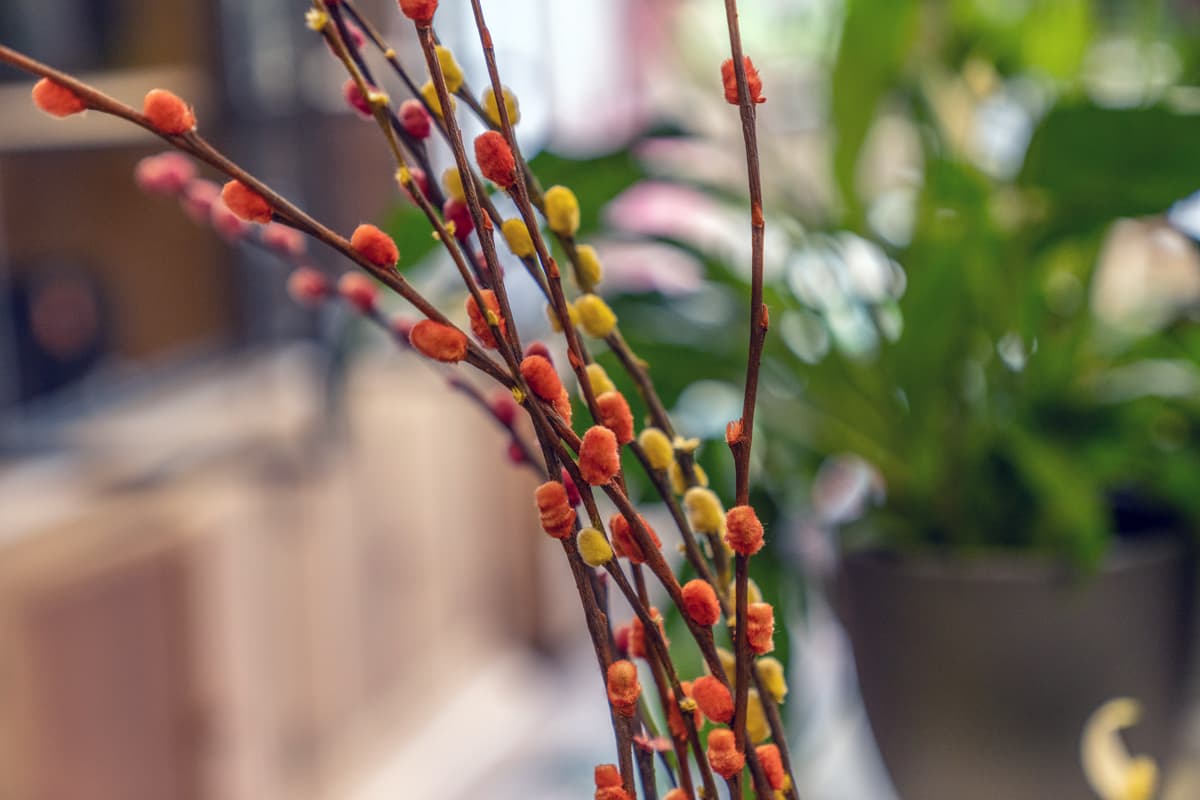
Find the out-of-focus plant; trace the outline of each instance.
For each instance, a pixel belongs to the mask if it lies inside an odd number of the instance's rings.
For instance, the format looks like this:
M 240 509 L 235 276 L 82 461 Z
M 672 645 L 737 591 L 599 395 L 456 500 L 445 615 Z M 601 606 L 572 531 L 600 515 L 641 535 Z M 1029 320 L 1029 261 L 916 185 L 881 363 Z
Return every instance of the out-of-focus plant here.
M 845 5 L 809 3 L 807 27 L 829 34 L 791 53 L 779 48 L 760 61 L 774 91 L 762 121 L 773 134 L 763 155 L 768 197 L 767 295 L 774 330 L 764 362 L 764 484 L 781 504 L 809 503 L 808 475 L 826 462 L 817 482 L 816 517 L 830 527 L 857 515 L 841 499 L 871 495 L 884 501 L 851 533 L 894 548 L 1031 549 L 1092 566 L 1111 542 L 1126 500 L 1200 520 L 1200 450 L 1195 446 L 1200 418 L 1200 333 L 1190 322 L 1200 295 L 1195 213 L 1185 199 L 1200 187 L 1200 86 L 1195 86 L 1200 14 L 1179 4 L 920 2 L 849 0 Z M 725 398 L 736 402 L 739 347 L 722 334 L 746 279 L 734 220 L 740 178 L 731 129 L 687 99 L 688 107 L 675 117 L 682 133 L 649 139 L 637 151 L 655 177 L 625 193 L 609 210 L 613 230 L 672 244 L 703 268 L 704 279 L 665 313 L 645 293 L 626 296 L 618 308 L 628 326 L 655 342 L 633 342 L 654 363 L 664 392 L 680 391 L 677 414 L 703 437 Z M 761 8 L 747 36 L 796 24 Z M 672 375 L 694 375 L 700 361 L 707 380 L 670 385 Z

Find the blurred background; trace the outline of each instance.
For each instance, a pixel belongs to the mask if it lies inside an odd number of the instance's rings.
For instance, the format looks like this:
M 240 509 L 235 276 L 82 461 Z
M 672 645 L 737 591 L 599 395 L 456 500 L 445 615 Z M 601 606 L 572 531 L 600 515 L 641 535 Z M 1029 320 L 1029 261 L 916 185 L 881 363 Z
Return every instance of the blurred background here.
M 785 709 L 805 800 L 1088 798 L 1078 743 L 1090 711 L 1116 695 L 1139 699 L 1145 712 L 1128 742 L 1160 761 L 1163 798 L 1200 797 L 1200 725 L 1194 709 L 1194 542 L 1200 519 L 1200 197 L 1200 3 L 1090 0 L 762 0 L 742 3 L 742 33 L 766 84 L 759 116 L 767 215 L 767 299 L 772 311 L 756 444 L 756 504 L 771 522 L 757 581 L 788 622 L 777 641 L 792 686 Z M 532 473 L 508 462 L 508 438 L 437 373 L 337 304 L 301 309 L 286 296 L 289 264 L 208 203 L 144 194 L 134 166 L 162 149 L 152 136 L 94 113 L 60 122 L 34 111 L 27 77 L 1 70 L 0 91 L 0 800 L 331 799 L 588 796 L 593 764 L 612 759 L 607 715 L 570 579 L 535 524 Z M 502 76 L 521 101 L 520 143 L 544 185 L 568 184 L 583 204 L 582 239 L 596 246 L 606 271 L 602 288 L 685 434 L 705 440 L 699 460 L 727 501 L 733 474 L 721 434 L 740 406 L 749 257 L 744 162 L 737 113 L 722 100 L 717 68 L 729 45 L 719 2 L 507 0 L 487 6 Z M 205 137 L 335 230 L 372 220 L 396 235 L 406 276 L 458 318 L 464 295 L 420 214 L 394 192 L 389 154 L 376 129 L 345 105 L 342 68 L 303 22 L 303 2 L 8 0 L 0 8 L 0 39 L 135 105 L 149 88 L 168 87 L 194 104 Z M 466 4 L 444 1 L 437 28 L 478 90 L 487 79 Z M 507 280 L 525 338 L 552 337 L 538 293 L 514 259 Z M 421 52 L 393 2 L 360 2 L 416 76 Z M 607 351 L 598 358 L 631 401 L 635 392 Z M 305 259 L 333 271 L 344 266 L 314 244 Z M 674 635 L 685 676 L 701 663 Z M 652 487 L 633 481 L 653 522 Z

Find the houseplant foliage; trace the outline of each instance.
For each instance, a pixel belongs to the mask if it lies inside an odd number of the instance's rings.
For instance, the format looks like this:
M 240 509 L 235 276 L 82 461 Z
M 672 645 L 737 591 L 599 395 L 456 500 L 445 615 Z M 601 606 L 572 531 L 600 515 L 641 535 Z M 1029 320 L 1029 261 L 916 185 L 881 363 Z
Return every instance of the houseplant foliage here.
M 34 59 L 0 45 L 0 61 L 40 77 L 31 92 L 38 109 L 61 118 L 88 111 L 113 115 L 152 132 L 192 160 L 166 154 L 141 163 L 137 177 L 143 188 L 179 197 L 185 210 L 231 239 L 249 239 L 295 263 L 288 289 L 300 301 L 314 305 L 337 298 L 447 373 L 451 386 L 469 395 L 513 435 L 513 459 L 534 469 L 544 480 L 534 493 L 543 531 L 560 546 L 576 586 L 612 718 L 616 762 L 595 767 L 596 797 L 601 800 L 657 797 L 660 782 L 669 785 L 668 800 L 719 796 L 718 780 L 732 797 L 797 797 L 779 706 L 786 692 L 782 667 L 773 657 L 774 608 L 751 594 L 750 558 L 763 547 L 764 529 L 750 500 L 750 468 L 759 368 L 770 317 L 763 301 L 764 224 L 755 119 L 764 88 L 752 61 L 742 53 L 736 1 L 723 3 L 731 55 L 712 79 L 739 117 L 748 178 L 750 333 L 741 412 L 724 430 L 735 473 L 736 494 L 728 511 L 692 462 L 698 442 L 677 436 L 645 364 L 626 343 L 610 306 L 594 292 L 603 270 L 586 244 L 577 239 L 582 209 L 570 188 L 560 185 L 543 189 L 519 150 L 512 128 L 520 120 L 517 98 L 503 85 L 480 0 L 462 3 L 471 13 L 488 70 L 482 97 L 472 92 L 454 56 L 435 34 L 438 0 L 399 0 L 399 11 L 414 29 L 428 81 L 408 69 L 351 0 L 316 0 L 304 19 L 347 75 L 346 102 L 377 125 L 395 164 L 394 185 L 419 208 L 463 280 L 465 326 L 424 297 L 397 268 L 403 244 L 366 222 L 348 237 L 327 227 L 217 150 L 202 135 L 203 126 L 185 100 L 162 88 L 147 93 L 140 111 Z M 523 343 L 507 299 L 499 238 L 544 294 L 565 344 L 582 418 L 544 342 Z M 681 583 L 664 557 L 661 539 L 631 503 L 622 462 L 624 452 L 641 466 L 671 512 L 692 579 Z M 648 593 L 653 583 L 677 609 L 708 673 L 683 681 Z M 651 424 L 636 427 L 631 407 L 590 354 L 603 343 L 627 373 Z M 316 265 L 299 233 L 318 240 L 356 267 L 334 281 Z M 626 641 L 618 640 L 608 616 L 607 595 L 615 590 L 635 610 Z M 377 282 L 409 302 L 421 319 L 383 317 Z M 444 139 L 454 156 L 452 166 L 437 183 L 428 139 Z M 519 214 L 505 220 L 496 209 L 493 194 L 511 199 Z M 223 187 L 196 176 L 195 161 L 225 176 Z M 470 117 L 485 130 L 472 140 L 464 135 L 460 120 Z M 400 87 L 408 99 L 393 101 L 384 83 Z M 617 511 L 607 519 L 600 512 L 601 497 Z M 491 395 L 475 381 L 487 379 L 501 392 Z M 381 58 L 387 73 L 372 72 Z

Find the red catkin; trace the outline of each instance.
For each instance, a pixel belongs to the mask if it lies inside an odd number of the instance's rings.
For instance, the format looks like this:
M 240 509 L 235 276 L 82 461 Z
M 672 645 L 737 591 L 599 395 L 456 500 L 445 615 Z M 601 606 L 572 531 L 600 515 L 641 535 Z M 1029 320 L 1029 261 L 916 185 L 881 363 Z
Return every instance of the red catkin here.
M 431 134 L 431 118 L 422 103 L 415 99 L 409 99 L 400 104 L 399 115 L 402 126 L 408 134 L 418 139 L 425 139 Z
M 506 452 L 507 456 L 510 462 L 517 465 L 523 464 L 526 460 L 525 451 L 515 439 L 509 442 Z
M 704 716 L 713 722 L 727 723 L 732 719 L 734 712 L 734 701 L 728 688 L 716 678 L 710 675 L 706 675 L 696 679 L 692 686 L 692 695 Z
M 536 355 L 543 357 L 552 364 L 553 360 L 552 355 L 547 345 L 541 341 L 535 341 L 528 344 L 523 354 L 526 357 Z
M 645 562 L 645 555 L 629 523 L 622 514 L 616 514 L 610 520 L 610 528 L 612 535 L 612 545 L 617 556 L 628 558 L 631 563 L 640 564 Z M 641 515 L 637 515 L 655 547 L 661 548 L 661 542 L 654 530 Z
M 721 608 L 714 589 L 707 581 L 698 578 L 686 582 L 681 590 L 685 613 L 697 624 L 704 626 L 711 626 L 717 623 L 721 617 Z
M 266 223 L 271 221 L 272 209 L 267 200 L 238 180 L 230 180 L 222 188 L 222 198 L 229 209 L 242 220 L 255 223 Z
M 541 399 L 554 402 L 564 390 L 563 386 L 559 377 L 553 366 L 548 359 L 540 355 L 529 355 L 520 363 L 520 372 L 532 392 Z
M 494 131 L 487 131 L 476 138 L 474 144 L 477 163 L 483 176 L 501 188 L 507 190 L 514 184 L 517 178 L 515 159 L 511 149 L 501 133 Z
M 468 296 L 465 304 L 473 333 L 485 347 L 495 349 L 497 345 L 485 313 L 480 310 L 474 296 Z M 484 289 L 479 292 L 488 310 L 492 312 L 496 319 L 501 336 L 507 336 L 506 322 L 500 311 L 500 304 L 494 292 L 488 289 Z
M 61 118 L 85 111 L 87 107 L 87 103 L 70 89 L 48 78 L 43 78 L 33 85 L 32 98 L 36 106 L 45 113 Z
M 738 89 L 733 59 L 731 58 L 722 63 L 721 69 L 725 98 L 729 104 L 739 105 Z M 743 60 L 751 102 L 757 104 L 763 103 L 767 100 L 762 95 L 763 83 L 749 56 L 743 56 Z
M 414 325 L 409 337 L 409 342 L 417 351 L 430 358 L 444 363 L 454 363 L 464 360 L 468 351 L 468 342 L 466 334 L 454 327 L 430 320 L 423 320 Z
M 377 227 L 370 224 L 361 224 L 354 231 L 351 238 L 351 245 L 352 249 L 370 263 L 382 267 L 394 267 L 399 259 L 399 251 L 393 239 Z
M 399 0 L 399 6 L 403 14 L 420 26 L 426 27 L 430 25 L 438 7 L 438 0 Z
M 740 774 L 744 766 L 744 755 L 737 750 L 733 732 L 727 728 L 715 729 L 709 734 L 707 752 L 708 759 L 713 771 L 728 779 Z
M 579 505 L 582 501 L 581 495 L 577 487 L 565 467 L 560 467 L 560 477 L 567 491 L 569 503 L 574 507 Z
M 299 267 L 290 274 L 287 283 L 287 290 L 292 299 L 299 304 L 309 307 L 315 307 L 328 297 L 330 293 L 330 287 L 328 282 L 322 274 L 312 267 Z
M 578 456 L 580 473 L 585 481 L 594 486 L 605 485 L 620 471 L 620 460 L 617 439 L 610 429 L 597 425 L 587 429 L 580 446 Z
M 741 505 L 730 508 L 726 515 L 726 541 L 734 551 L 743 556 L 749 556 L 755 554 L 763 547 L 764 541 L 763 525 L 759 520 L 753 507 L 746 505 Z
M 418 167 L 411 167 L 409 170 L 412 181 L 420 195 L 426 198 L 430 197 L 428 176 L 422 168 Z M 420 207 L 420 201 L 408 185 L 402 183 L 401 187 L 410 201 L 416 206 Z
M 766 603 L 750 603 L 747 609 L 747 639 L 751 648 L 756 654 L 761 655 L 773 651 L 774 618 L 772 605 Z
M 623 656 L 629 656 L 629 643 L 631 632 L 631 625 L 625 624 L 616 627 L 613 632 L 613 638 L 617 653 Z
M 570 504 L 566 488 L 562 483 L 555 481 L 545 482 L 535 490 L 535 499 L 540 515 L 541 526 L 546 533 L 556 539 L 564 539 L 572 534 L 576 518 L 576 513 Z
M 766 744 L 756 747 L 756 755 L 771 788 L 775 790 L 782 790 L 785 784 L 786 774 L 783 767 L 781 754 L 777 745 L 773 744 Z
M 635 665 L 627 660 L 619 660 L 611 664 L 607 671 L 607 694 L 614 711 L 622 716 L 630 717 L 634 715 L 641 690 Z
M 634 420 L 628 403 L 622 394 L 616 391 L 603 392 L 595 398 L 601 423 L 614 433 L 619 444 L 624 445 L 634 441 Z
M 194 130 L 197 124 L 196 118 L 193 112 L 181 98 L 171 92 L 161 89 L 153 89 L 145 95 L 143 106 L 143 114 L 155 130 L 165 135 L 179 135 Z
M 518 405 L 509 390 L 499 389 L 494 392 L 489 401 L 489 405 L 493 414 L 498 421 L 506 427 L 511 428 L 516 420 Z
M 443 215 L 446 221 L 455 224 L 454 235 L 460 241 L 465 241 L 474 229 L 474 223 L 468 206 L 465 201 L 455 198 L 450 198 L 443 205 Z
M 343 86 L 343 96 L 348 105 L 356 111 L 361 116 L 366 119 L 371 119 L 374 115 L 373 109 L 370 102 L 362 92 L 357 82 L 353 78 L 349 78 Z
M 378 287 L 371 279 L 359 272 L 349 271 L 341 276 L 338 283 L 338 294 L 358 311 L 363 314 L 371 314 L 377 309 Z

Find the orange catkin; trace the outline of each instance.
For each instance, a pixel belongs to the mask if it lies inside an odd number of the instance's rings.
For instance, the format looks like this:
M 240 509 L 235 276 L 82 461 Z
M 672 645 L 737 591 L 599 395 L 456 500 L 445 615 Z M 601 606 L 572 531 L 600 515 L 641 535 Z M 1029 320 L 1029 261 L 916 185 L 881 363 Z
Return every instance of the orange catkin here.
M 145 95 L 143 106 L 143 114 L 158 132 L 168 135 L 179 135 L 194 130 L 197 124 L 196 118 L 193 112 L 181 98 L 169 91 L 161 89 L 153 89 Z
M 506 190 L 514 184 L 517 177 L 515 159 L 511 149 L 501 133 L 494 131 L 488 131 L 475 138 L 475 149 L 476 161 L 484 177 Z
M 584 480 L 594 486 L 604 485 L 613 479 L 620 469 L 620 460 L 617 439 L 613 432 L 605 427 L 596 424 L 587 430 L 582 440 L 578 454 L 580 472 Z
M 786 774 L 783 767 L 781 754 L 777 745 L 773 744 L 766 744 L 756 747 L 756 755 L 771 788 L 775 790 L 782 790 L 785 784 Z
M 447 363 L 454 363 L 464 360 L 468 350 L 468 341 L 465 333 L 451 326 L 429 320 L 422 320 L 413 326 L 409 335 L 410 344 L 419 352 L 432 359 Z
M 529 355 L 520 363 L 520 371 L 531 391 L 541 399 L 554 403 L 564 391 L 561 381 L 553 366 L 548 359 L 540 355 Z
M 466 308 L 473 333 L 485 347 L 495 349 L 497 344 L 485 314 L 479 308 L 474 296 L 469 296 L 466 301 Z M 480 293 L 486 306 L 495 316 L 502 337 L 507 335 L 506 322 L 500 311 L 500 304 L 493 290 L 483 289 Z
M 48 78 L 42 78 L 34 86 L 32 90 L 32 98 L 36 106 L 44 112 L 56 117 L 66 117 L 83 111 L 87 109 L 85 101 L 68 88 Z
M 692 695 L 704 716 L 715 722 L 727 723 L 732 719 L 734 712 L 734 701 L 728 688 L 716 678 L 710 675 L 706 675 L 694 680 L 692 687 Z
M 622 779 L 617 767 L 612 764 L 602 764 L 596 766 L 594 772 L 594 780 L 597 789 L 618 786 L 622 786 Z
M 749 56 L 743 56 L 743 60 L 751 102 L 757 104 L 763 103 L 767 100 L 762 95 L 762 80 L 752 62 Z M 721 66 L 721 71 L 726 101 L 734 105 L 739 105 L 738 89 L 733 60 L 728 58 Z
M 594 800 L 633 800 L 630 795 L 623 787 L 617 786 L 598 788 L 594 795 Z
M 561 482 L 549 481 L 539 486 L 535 491 L 535 499 L 540 515 L 540 520 L 544 531 L 553 538 L 565 539 L 572 533 L 576 519 L 576 512 L 571 506 L 566 488 Z
M 271 221 L 272 209 L 268 201 L 256 192 L 237 180 L 231 180 L 224 185 L 222 192 L 222 198 L 229 209 L 242 220 L 258 223 L 266 223 Z
M 619 714 L 626 717 L 630 717 L 634 715 L 641 690 L 635 665 L 627 660 L 620 660 L 612 663 L 607 670 L 607 694 L 613 709 Z
M 400 258 L 398 248 L 392 238 L 377 227 L 370 224 L 361 224 L 354 231 L 351 238 L 351 246 L 354 251 L 372 264 L 382 267 L 394 267 Z
M 645 628 L 641 619 L 635 615 L 631 621 L 628 642 L 628 652 L 631 657 L 647 658 Z M 661 639 L 666 644 L 670 644 L 666 637 L 664 619 L 656 606 L 649 609 L 652 618 L 656 619 Z
M 678 787 L 670 790 L 663 798 L 663 800 L 692 800 L 683 789 Z
M 565 422 L 570 427 L 573 413 L 569 394 L 564 387 L 560 392 L 558 397 L 554 400 L 553 405 L 556 412 Z
M 759 655 L 771 652 L 774 648 L 773 640 L 774 622 L 773 608 L 769 603 L 750 603 L 747 609 L 747 639 L 752 650 Z
M 628 558 L 631 563 L 640 564 L 645 562 L 645 555 L 629 523 L 622 514 L 616 514 L 610 520 L 610 527 L 612 534 L 612 544 L 616 555 Z M 661 543 L 654 530 L 641 515 L 637 516 L 649 535 L 651 540 L 655 547 L 661 547 Z
M 723 777 L 728 779 L 740 774 L 744 766 L 744 755 L 736 749 L 734 732 L 726 728 L 713 730 L 709 735 L 708 740 L 707 756 L 712 769 Z
M 616 391 L 603 392 L 595 398 L 601 423 L 614 433 L 620 446 L 628 443 L 634 440 L 634 423 L 631 411 L 627 401 L 622 394 Z
M 685 720 L 677 698 L 675 697 L 674 690 L 669 690 L 668 726 L 673 736 L 677 739 L 687 738 L 688 732 Z M 691 681 L 682 681 L 679 686 L 685 698 L 693 698 L 693 685 Z M 698 707 L 692 712 L 694 727 L 698 730 L 703 726 L 703 720 Z
M 399 0 L 399 6 L 403 14 L 412 20 L 419 26 L 430 26 L 438 6 L 438 0 Z
M 732 507 L 726 514 L 726 541 L 734 551 L 744 556 L 749 556 L 755 554 L 763 547 L 764 539 L 763 526 L 752 506 L 744 505 Z
M 711 626 L 717 623 L 721 617 L 721 608 L 715 592 L 711 585 L 705 580 L 697 578 L 689 581 L 682 588 L 682 595 L 684 610 L 693 621 L 699 625 Z

